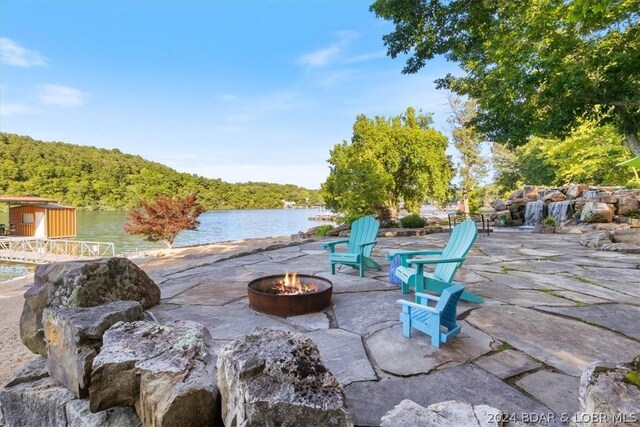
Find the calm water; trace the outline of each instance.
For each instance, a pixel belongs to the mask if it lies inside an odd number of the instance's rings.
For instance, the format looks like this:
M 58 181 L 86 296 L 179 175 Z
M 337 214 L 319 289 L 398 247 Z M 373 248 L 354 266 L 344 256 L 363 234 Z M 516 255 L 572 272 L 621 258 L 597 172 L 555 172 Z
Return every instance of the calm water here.
M 307 219 L 319 213 L 323 209 L 270 209 L 268 210 L 243 210 L 209 211 L 200 216 L 200 225 L 197 230 L 181 232 L 174 241 L 174 247 L 188 246 L 215 242 L 253 238 L 290 235 L 321 224 Z M 148 249 L 158 249 L 166 246 L 162 243 L 149 242 L 139 237 L 128 235 L 122 230 L 126 217 L 126 212 L 119 211 L 101 212 L 86 212 L 78 211 L 78 240 L 108 242 L 113 242 L 117 254 L 135 252 Z M 0 263 L 0 281 L 30 273 L 34 267 L 26 265 Z M 7 223 L 7 212 L 0 212 L 0 223 Z

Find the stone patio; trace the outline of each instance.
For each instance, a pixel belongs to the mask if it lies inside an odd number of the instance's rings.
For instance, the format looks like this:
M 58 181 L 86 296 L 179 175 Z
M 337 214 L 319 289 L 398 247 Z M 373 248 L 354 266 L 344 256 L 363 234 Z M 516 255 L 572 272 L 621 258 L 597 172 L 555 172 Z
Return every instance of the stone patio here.
M 330 275 L 326 253 L 320 249 L 320 241 L 289 245 L 263 242 L 262 246 L 272 245 L 271 251 L 255 252 L 240 245 L 217 254 L 194 250 L 167 266 L 160 257 L 135 260 L 162 288 L 162 303 L 150 310 L 158 320 L 186 319 L 204 323 L 218 346 L 260 327 L 302 332 L 316 342 L 325 363 L 343 385 L 357 425 L 378 425 L 382 416 L 406 397 L 424 406 L 441 401 L 455 399 L 498 407 L 507 413 L 572 414 L 577 410 L 578 383 L 583 368 L 593 360 L 629 361 L 640 352 L 640 255 L 598 252 L 578 245 L 579 236 L 514 233 L 494 233 L 490 236 L 480 236 L 456 279 L 486 299 L 483 305 L 461 303 L 458 310 L 463 332 L 451 343 L 436 351 L 431 347 L 427 336 L 417 332 L 412 339 L 403 339 L 398 318 L 400 310 L 397 299 L 412 300 L 412 295 L 402 295 L 398 286 L 388 284 L 384 253 L 392 248 L 425 249 L 441 248 L 448 238 L 447 234 L 412 237 L 380 238 L 373 255 L 383 266 L 382 272 L 367 272 L 366 278 L 359 278 L 355 269 L 343 267 L 334 276 Z M 286 272 L 322 275 L 334 282 L 334 294 L 331 307 L 324 312 L 285 319 L 256 313 L 247 305 L 246 284 L 257 277 Z

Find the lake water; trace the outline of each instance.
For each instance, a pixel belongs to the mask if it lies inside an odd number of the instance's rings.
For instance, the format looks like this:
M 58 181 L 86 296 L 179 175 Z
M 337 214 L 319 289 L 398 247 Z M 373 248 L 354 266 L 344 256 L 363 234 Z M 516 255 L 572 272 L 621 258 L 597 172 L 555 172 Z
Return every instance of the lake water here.
M 290 235 L 322 224 L 308 219 L 324 210 L 319 208 L 303 209 L 228 210 L 212 211 L 206 212 L 199 217 L 200 225 L 197 230 L 181 232 L 174 241 L 174 247 L 188 246 L 225 241 L 276 236 Z M 93 212 L 77 211 L 78 235 L 75 240 L 113 242 L 117 254 L 136 252 L 149 249 L 159 249 L 166 246 L 161 242 L 149 242 L 140 237 L 128 235 L 122 230 L 127 214 L 122 211 L 101 211 Z M 0 281 L 24 275 L 33 271 L 34 266 L 9 263 L 0 263 Z M 7 212 L 0 212 L 0 223 L 8 223 Z

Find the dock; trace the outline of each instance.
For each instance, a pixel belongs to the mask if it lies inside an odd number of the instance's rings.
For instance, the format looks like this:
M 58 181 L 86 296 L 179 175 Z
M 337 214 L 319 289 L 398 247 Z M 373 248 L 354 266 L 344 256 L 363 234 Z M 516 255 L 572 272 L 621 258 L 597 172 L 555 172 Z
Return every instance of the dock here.
M 34 264 L 44 264 L 56 262 L 79 260 L 87 260 L 106 257 L 111 257 L 115 256 L 115 248 L 113 243 L 105 242 L 94 242 L 73 240 L 33 238 L 25 237 L 0 237 L 0 261 Z

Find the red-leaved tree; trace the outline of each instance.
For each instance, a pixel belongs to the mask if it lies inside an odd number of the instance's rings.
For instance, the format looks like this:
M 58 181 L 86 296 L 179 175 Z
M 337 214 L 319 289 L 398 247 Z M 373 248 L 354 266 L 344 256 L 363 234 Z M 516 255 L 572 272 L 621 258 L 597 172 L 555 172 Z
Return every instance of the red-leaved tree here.
M 143 235 L 150 241 L 163 241 L 170 249 L 179 232 L 185 230 L 194 230 L 199 226 L 198 216 L 204 212 L 204 208 L 198 203 L 196 195 L 192 194 L 183 198 L 179 197 L 159 196 L 150 201 L 142 201 L 139 209 L 130 210 L 124 229 L 128 234 Z

